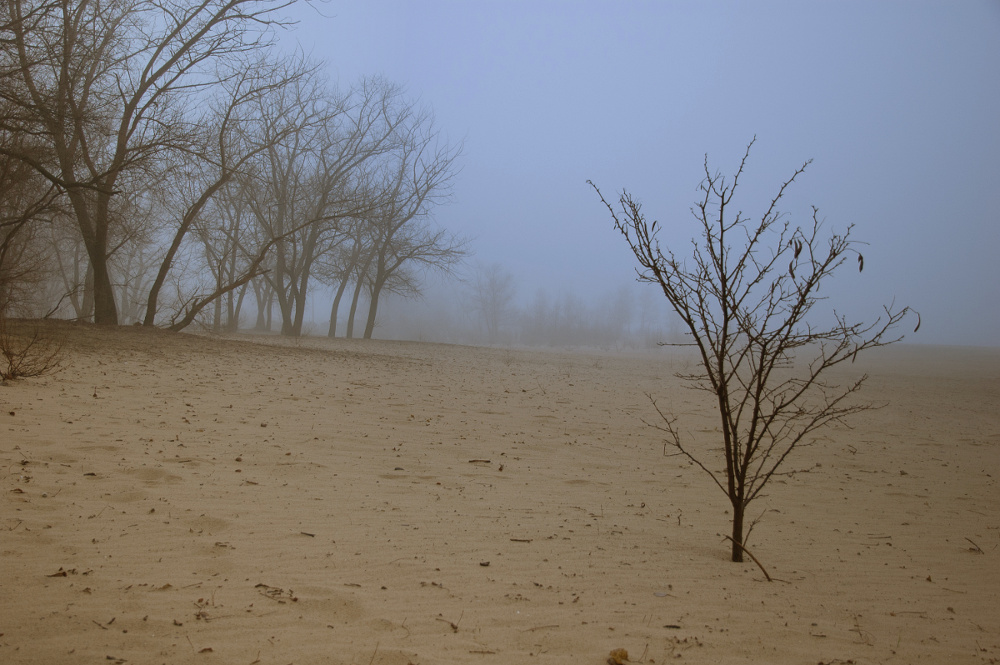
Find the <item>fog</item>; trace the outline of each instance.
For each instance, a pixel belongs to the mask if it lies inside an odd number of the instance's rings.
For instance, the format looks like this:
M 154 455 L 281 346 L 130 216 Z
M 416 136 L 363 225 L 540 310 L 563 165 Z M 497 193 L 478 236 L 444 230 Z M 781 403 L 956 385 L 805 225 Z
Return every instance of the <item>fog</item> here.
M 634 260 L 587 181 L 591 179 L 610 197 L 627 188 L 663 226 L 662 240 L 682 249 L 697 230 L 690 212 L 707 153 L 711 169 L 731 174 L 751 139 L 757 137 L 736 204 L 751 216 L 761 214 L 781 183 L 808 159 L 814 160 L 781 206 L 793 224 L 807 223 L 814 205 L 833 231 L 855 224 L 853 236 L 866 242 L 864 272 L 843 271 L 830 286 L 831 305 L 857 319 L 873 319 L 885 304 L 910 305 L 921 313 L 923 326 L 906 341 L 927 344 L 994 345 L 1000 342 L 1000 314 L 997 310 L 1000 264 L 992 257 L 1000 239 L 995 190 L 1000 174 L 1000 125 L 995 121 L 1000 102 L 1000 6 L 993 2 L 704 3 L 700 2 L 399 2 L 372 0 L 296 8 L 299 25 L 282 39 L 323 61 L 329 77 L 345 86 L 365 75 L 382 74 L 432 110 L 449 141 L 465 143 L 448 202 L 434 209 L 435 224 L 468 238 L 472 255 L 459 270 L 460 282 L 431 277 L 421 301 L 389 301 L 381 310 L 375 337 L 411 337 L 458 341 L 489 338 L 482 319 L 462 307 L 479 270 L 493 265 L 509 276 L 514 291 L 500 344 L 538 302 L 574 304 L 584 313 L 602 312 L 627 290 L 634 330 L 649 288 L 634 284 Z M 313 294 L 316 327 L 325 325 L 323 295 Z M 658 324 L 668 331 L 671 324 L 661 304 Z
M 624 279 L 618 286 L 583 295 L 571 289 L 555 290 L 540 286 L 526 294 L 511 272 L 499 264 L 468 266 L 465 276 L 424 274 L 421 295 L 417 297 L 388 294 L 382 298 L 373 337 L 383 339 L 477 345 L 583 348 L 619 351 L 656 349 L 664 343 L 685 342 L 680 319 L 670 311 L 667 301 L 650 285 L 638 286 Z M 316 288 L 310 299 L 302 334 L 312 336 L 328 335 L 330 294 Z M 243 329 L 253 329 L 255 310 L 248 307 L 239 322 Z M 350 313 L 341 310 L 337 326 L 338 336 L 344 336 Z M 504 285 L 498 292 L 484 295 L 476 285 Z M 358 310 L 364 313 L 370 303 L 362 296 Z M 361 326 L 355 321 L 354 336 L 359 338 Z M 488 277 L 494 269 L 497 280 L 490 282 Z

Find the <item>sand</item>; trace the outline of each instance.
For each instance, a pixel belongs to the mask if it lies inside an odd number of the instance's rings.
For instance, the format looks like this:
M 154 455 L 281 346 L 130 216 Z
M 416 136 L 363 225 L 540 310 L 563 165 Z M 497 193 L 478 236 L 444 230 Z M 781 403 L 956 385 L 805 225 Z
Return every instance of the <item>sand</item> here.
M 827 430 L 791 464 L 810 471 L 777 480 L 751 513 L 764 515 L 747 545 L 776 580 L 769 583 L 755 563 L 729 563 L 727 499 L 702 471 L 664 453 L 661 436 L 641 421 L 656 417 L 645 392 L 682 414 L 681 427 L 699 446 L 717 445 L 711 405 L 672 376 L 692 359 L 677 349 L 650 353 L 490 349 L 413 343 L 238 336 L 227 338 L 64 325 L 49 330 L 66 338 L 64 372 L 0 385 L 0 663 L 399 664 L 604 663 L 615 648 L 637 663 L 997 663 L 1000 652 L 1000 350 L 914 346 L 887 348 L 846 369 L 845 379 L 863 369 L 872 375 L 865 396 L 889 405 L 853 419 L 853 428 Z

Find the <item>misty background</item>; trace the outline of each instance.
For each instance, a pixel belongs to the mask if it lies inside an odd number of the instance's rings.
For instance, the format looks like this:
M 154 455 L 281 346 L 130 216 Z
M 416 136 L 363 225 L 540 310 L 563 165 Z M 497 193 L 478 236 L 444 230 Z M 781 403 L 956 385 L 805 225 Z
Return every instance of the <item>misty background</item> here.
M 453 341 L 525 342 L 532 315 L 544 309 L 571 329 L 576 318 L 600 329 L 627 312 L 634 333 L 651 324 L 670 331 L 670 318 L 652 286 L 634 284 L 634 260 L 587 181 L 591 178 L 610 200 L 624 188 L 644 203 L 645 213 L 663 224 L 662 239 L 683 254 L 696 228 L 690 212 L 707 152 L 711 169 L 732 174 L 751 138 L 757 137 L 737 202 L 748 215 L 759 215 L 782 182 L 806 160 L 814 160 L 782 205 L 792 223 L 806 223 L 814 204 L 833 230 L 855 223 L 854 236 L 868 243 L 863 274 L 846 268 L 831 285 L 831 305 L 857 319 L 874 319 L 891 300 L 920 310 L 924 324 L 907 342 L 980 345 L 1000 343 L 997 183 L 1000 179 L 1000 4 L 993 2 L 547 2 L 366 0 L 295 8 L 298 26 L 283 38 L 323 61 L 332 79 L 343 85 L 376 73 L 405 86 L 407 94 L 432 109 L 440 129 L 463 149 L 449 200 L 432 212 L 437 224 L 468 238 L 472 254 L 458 272 L 464 282 L 429 276 L 421 300 L 389 299 L 381 308 L 375 336 Z M 499 338 L 490 340 L 484 318 L 474 310 L 476 275 L 494 270 L 509 279 L 512 295 Z M 316 293 L 314 329 L 322 334 L 328 307 Z
M 217 0 L 191 5 L 162 1 L 78 5 L 69 13 L 50 0 L 10 0 L 0 13 L 0 317 L 57 317 L 114 325 L 405 339 L 481 344 L 646 348 L 684 335 L 657 288 L 636 282 L 635 259 L 602 203 L 627 192 L 658 225 L 660 244 L 683 259 L 700 227 L 690 211 L 706 172 L 733 177 L 750 142 L 754 143 L 731 208 L 758 219 L 787 178 L 809 163 L 778 205 L 791 226 L 810 225 L 815 205 L 827 235 L 847 231 L 862 244 L 865 271 L 848 264 L 822 287 L 821 315 L 873 323 L 888 306 L 919 311 L 923 326 L 906 341 L 924 344 L 996 345 L 1000 340 L 997 185 L 1000 174 L 1000 4 L 993 2 L 698 2 L 302 0 Z

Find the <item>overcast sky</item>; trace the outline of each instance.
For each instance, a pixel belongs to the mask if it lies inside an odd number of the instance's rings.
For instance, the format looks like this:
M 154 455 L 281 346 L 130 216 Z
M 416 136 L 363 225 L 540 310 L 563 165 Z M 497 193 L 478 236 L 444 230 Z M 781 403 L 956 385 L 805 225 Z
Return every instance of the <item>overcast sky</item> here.
M 465 147 L 451 202 L 434 213 L 438 224 L 472 238 L 476 261 L 501 263 L 514 275 L 523 301 L 544 285 L 553 296 L 568 290 L 582 297 L 607 293 L 632 280 L 634 261 L 586 180 L 591 178 L 610 199 L 625 188 L 644 203 L 644 212 L 667 226 L 662 239 L 681 244 L 697 232 L 690 213 L 706 152 L 713 168 L 727 173 L 736 168 L 748 142 L 757 135 L 738 207 L 757 216 L 783 180 L 808 159 L 814 160 L 783 206 L 792 222 L 807 223 L 812 204 L 835 230 L 855 223 L 854 236 L 867 242 L 864 273 L 845 271 L 832 291 L 854 318 L 872 318 L 892 299 L 920 310 L 924 324 L 910 342 L 1000 345 L 1000 1 L 883 2 L 693 2 L 333 0 L 319 9 L 299 12 L 302 22 L 288 37 L 325 62 L 332 80 L 345 87 L 365 75 L 380 74 L 405 86 L 411 96 L 432 109 L 443 132 Z

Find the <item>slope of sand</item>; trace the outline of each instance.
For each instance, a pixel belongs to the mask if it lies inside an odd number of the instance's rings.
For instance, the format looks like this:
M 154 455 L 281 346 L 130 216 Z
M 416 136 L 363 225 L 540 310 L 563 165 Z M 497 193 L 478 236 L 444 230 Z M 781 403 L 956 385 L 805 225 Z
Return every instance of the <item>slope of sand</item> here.
M 791 465 L 811 471 L 775 481 L 753 514 L 766 513 L 747 544 L 776 581 L 768 583 L 756 565 L 728 563 L 726 498 L 704 473 L 664 453 L 658 433 L 640 421 L 656 417 L 645 393 L 681 414 L 684 431 L 702 446 L 717 445 L 710 405 L 672 377 L 691 360 L 672 350 L 649 354 L 504 350 L 408 343 L 204 337 L 67 325 L 63 373 L 0 386 L 0 663 L 276 663 L 394 664 L 605 663 L 611 649 L 626 648 L 632 663 L 996 663 L 1000 654 L 1000 351 L 935 347 L 894 347 L 864 361 L 871 377 L 866 396 L 890 405 L 854 419 L 854 428 L 827 431 Z

